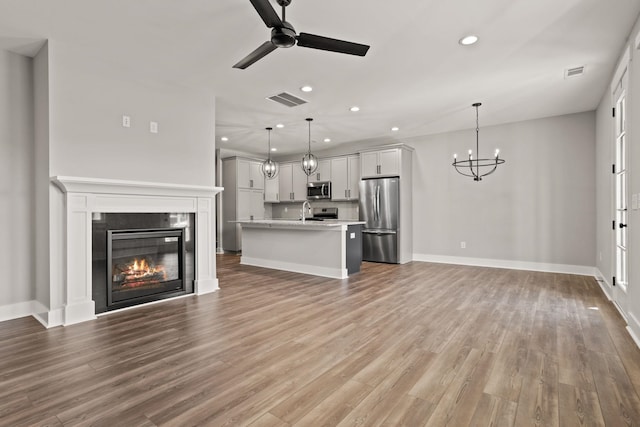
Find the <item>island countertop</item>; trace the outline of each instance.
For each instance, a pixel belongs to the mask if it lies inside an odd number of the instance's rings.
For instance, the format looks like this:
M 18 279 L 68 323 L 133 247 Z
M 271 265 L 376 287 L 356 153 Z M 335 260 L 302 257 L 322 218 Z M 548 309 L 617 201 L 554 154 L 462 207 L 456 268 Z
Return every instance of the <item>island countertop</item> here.
M 262 220 L 252 220 L 236 221 L 245 228 L 273 228 L 296 229 L 321 230 L 327 230 L 334 229 L 337 231 L 346 229 L 347 226 L 354 225 L 361 225 L 366 223 L 364 221 L 350 220 L 336 220 L 332 219 L 319 221 L 315 220 L 304 220 L 306 221 L 291 219 L 266 219 Z
M 272 219 L 268 220 L 254 220 L 236 221 L 242 228 L 242 251 L 241 264 L 303 273 L 342 279 L 347 278 L 349 274 L 359 272 L 362 255 L 362 221 L 344 220 L 303 221 L 292 219 Z

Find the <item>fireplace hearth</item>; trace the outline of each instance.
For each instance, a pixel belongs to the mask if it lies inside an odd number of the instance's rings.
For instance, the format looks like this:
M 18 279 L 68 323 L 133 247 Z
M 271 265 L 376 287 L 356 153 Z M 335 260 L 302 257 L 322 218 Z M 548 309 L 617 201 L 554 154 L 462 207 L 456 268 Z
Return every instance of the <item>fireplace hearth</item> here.
M 194 234 L 193 214 L 167 213 L 163 214 L 147 213 L 95 213 L 93 217 L 92 225 L 93 249 L 93 297 L 96 304 L 96 313 L 108 311 L 166 298 L 178 296 L 193 292 L 194 260 Z

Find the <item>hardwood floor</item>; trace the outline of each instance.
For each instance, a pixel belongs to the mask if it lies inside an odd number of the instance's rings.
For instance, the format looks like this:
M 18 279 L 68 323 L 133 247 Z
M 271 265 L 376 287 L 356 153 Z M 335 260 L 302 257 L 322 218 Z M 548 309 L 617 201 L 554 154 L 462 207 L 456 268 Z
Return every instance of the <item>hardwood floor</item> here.
M 622 319 L 591 277 L 411 262 L 404 266 L 364 263 L 362 272 L 342 281 L 238 265 L 239 256 L 218 256 L 219 292 L 206 296 L 184 298 L 115 313 L 77 325 L 46 330 L 31 317 L 0 323 L 0 426 L 46 425 L 145 426 L 229 425 L 274 426 L 468 426 L 627 426 L 640 424 L 640 352 L 627 333 Z

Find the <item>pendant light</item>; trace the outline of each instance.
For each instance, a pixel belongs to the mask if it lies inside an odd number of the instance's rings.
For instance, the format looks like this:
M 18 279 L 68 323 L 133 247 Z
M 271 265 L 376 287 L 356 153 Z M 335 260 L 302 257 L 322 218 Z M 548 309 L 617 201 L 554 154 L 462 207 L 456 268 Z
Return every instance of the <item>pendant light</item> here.
M 270 135 L 272 128 L 270 127 L 265 128 L 268 132 L 268 158 L 261 165 L 261 169 L 262 173 L 266 179 L 273 179 L 277 177 L 279 170 L 278 164 L 271 159 L 271 150 Z
M 302 169 L 307 176 L 309 176 L 314 173 L 317 169 L 318 165 L 318 160 L 316 156 L 311 153 L 311 146 L 310 148 L 311 140 L 311 121 L 313 121 L 313 118 L 307 118 L 306 120 L 308 123 L 309 132 L 308 143 L 308 152 L 304 155 L 302 159 L 301 164 Z
M 496 149 L 493 158 L 480 158 L 479 149 L 479 130 L 478 107 L 482 105 L 481 103 L 475 103 L 471 105 L 476 108 L 476 151 L 478 158 L 473 160 L 473 152 L 470 148 L 468 152 L 468 160 L 457 160 L 457 154 L 454 154 L 454 161 L 452 164 L 457 172 L 465 176 L 472 177 L 474 181 L 481 181 L 483 177 L 492 173 L 496 170 L 498 165 L 505 163 L 505 160 L 499 158 L 499 149 Z

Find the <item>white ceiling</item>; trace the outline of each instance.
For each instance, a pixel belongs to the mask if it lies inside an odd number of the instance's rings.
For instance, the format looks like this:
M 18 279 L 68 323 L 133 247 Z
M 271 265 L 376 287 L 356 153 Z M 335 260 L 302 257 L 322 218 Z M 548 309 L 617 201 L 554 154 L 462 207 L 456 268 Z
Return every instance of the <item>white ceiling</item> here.
M 216 142 L 222 148 L 258 153 L 266 152 L 266 127 L 282 122 L 286 127 L 272 132 L 272 143 L 284 155 L 306 150 L 307 134 L 306 117 L 313 117 L 312 136 L 317 150 L 355 141 L 388 142 L 421 135 L 474 127 L 475 113 L 470 104 L 481 101 L 480 126 L 586 111 L 595 109 L 609 82 L 615 62 L 640 11 L 639 0 L 406 0 L 402 2 L 361 0 L 294 0 L 287 10 L 287 19 L 296 30 L 371 45 L 368 55 L 359 57 L 298 47 L 277 50 L 245 70 L 233 69 L 234 64 L 269 38 L 269 31 L 248 0 L 0 0 L 0 47 L 32 55 L 42 39 L 52 39 L 92 53 L 111 66 L 125 71 L 134 79 L 153 80 L 197 88 L 217 96 L 216 135 L 229 137 L 229 143 Z M 303 106 L 288 108 L 264 99 L 284 90 L 310 101 Z M 468 47 L 459 46 L 458 39 L 470 33 L 480 36 L 478 44 Z M 585 75 L 565 80 L 564 69 L 584 65 Z M 307 94 L 298 89 L 307 83 L 315 89 Z M 348 107 L 358 105 L 362 111 L 353 114 Z M 400 126 L 400 132 L 391 132 L 391 126 Z M 326 137 L 333 139 L 331 143 L 321 142 Z M 279 14 L 275 0 L 270 1 Z

